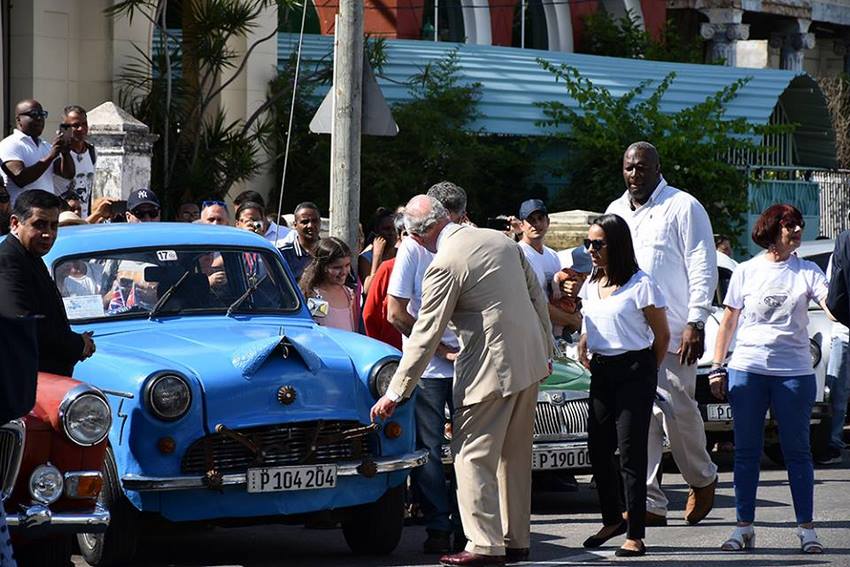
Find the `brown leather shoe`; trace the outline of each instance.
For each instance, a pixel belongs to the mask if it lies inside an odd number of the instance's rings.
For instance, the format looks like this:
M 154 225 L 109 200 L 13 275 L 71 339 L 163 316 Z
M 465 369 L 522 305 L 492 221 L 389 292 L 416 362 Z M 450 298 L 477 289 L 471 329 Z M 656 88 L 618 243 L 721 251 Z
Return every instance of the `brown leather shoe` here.
M 688 524 L 693 525 L 698 523 L 707 516 L 713 507 L 715 492 L 718 481 L 717 476 L 713 482 L 703 488 L 690 487 L 684 518 Z
M 505 565 L 505 556 L 495 556 L 475 554 L 467 551 L 463 551 L 459 553 L 449 555 L 445 555 L 440 558 L 441 565 L 448 566 L 465 566 L 469 567 L 492 566 L 501 566 Z
M 666 516 L 657 514 L 647 511 L 645 515 L 645 527 L 662 527 L 667 526 L 667 521 Z
M 530 552 L 529 548 L 506 548 L 505 563 L 508 564 L 521 562 L 527 560 Z

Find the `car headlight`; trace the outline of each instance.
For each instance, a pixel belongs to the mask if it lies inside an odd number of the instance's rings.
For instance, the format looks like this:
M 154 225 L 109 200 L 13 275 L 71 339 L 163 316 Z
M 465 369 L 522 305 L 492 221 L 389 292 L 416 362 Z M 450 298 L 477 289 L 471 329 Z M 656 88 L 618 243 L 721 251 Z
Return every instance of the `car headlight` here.
M 103 395 L 97 390 L 86 385 L 79 385 L 68 392 L 60 405 L 59 412 L 60 419 L 65 433 L 72 441 L 83 446 L 91 446 L 100 442 L 108 435 L 112 422 L 111 411 L 108 403 Z
M 815 368 L 819 365 L 822 357 L 822 353 L 820 345 L 814 340 L 810 338 L 810 352 L 812 360 L 812 367 Z
M 371 393 L 376 400 L 386 394 L 391 380 L 395 373 L 398 366 L 398 360 L 394 359 L 376 365 L 369 377 L 369 388 Z
M 150 380 L 147 387 L 146 398 L 148 408 L 157 418 L 167 421 L 173 421 L 182 417 L 188 410 L 191 404 L 191 390 L 186 380 L 181 376 L 174 374 L 161 374 Z
M 29 490 L 33 499 L 43 504 L 49 505 L 56 501 L 62 495 L 64 486 L 63 477 L 59 470 L 50 463 L 36 467 L 30 477 L 29 484 Z

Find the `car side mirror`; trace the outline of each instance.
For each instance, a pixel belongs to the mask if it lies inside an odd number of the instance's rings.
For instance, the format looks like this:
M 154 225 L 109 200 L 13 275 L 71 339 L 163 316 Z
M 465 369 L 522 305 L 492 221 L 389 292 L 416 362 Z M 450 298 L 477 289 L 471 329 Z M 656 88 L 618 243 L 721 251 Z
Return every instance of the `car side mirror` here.
M 322 318 L 326 317 L 329 311 L 329 303 L 325 300 L 317 298 L 307 298 L 307 305 L 310 312 L 311 316 L 318 318 Z

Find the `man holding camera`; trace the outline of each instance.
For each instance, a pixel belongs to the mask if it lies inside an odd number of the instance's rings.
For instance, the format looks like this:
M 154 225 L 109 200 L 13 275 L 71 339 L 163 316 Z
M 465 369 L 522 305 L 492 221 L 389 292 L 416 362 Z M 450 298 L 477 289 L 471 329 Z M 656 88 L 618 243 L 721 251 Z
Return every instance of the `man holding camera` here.
M 11 135 L 0 141 L 0 162 L 2 162 L 2 174 L 13 205 L 17 198 L 24 190 L 39 189 L 54 193 L 53 174 L 55 172 L 68 179 L 74 177 L 74 167 L 69 154 L 70 146 L 61 135 L 57 135 L 50 144 L 40 138 L 43 131 L 48 114 L 37 100 L 27 99 L 18 103 L 15 108 L 17 126 Z
M 68 154 L 72 167 L 72 174 L 70 178 L 54 166 L 53 181 L 55 193 L 60 196 L 73 196 L 80 204 L 79 216 L 85 219 L 90 215 L 92 192 L 94 181 L 96 157 L 94 146 L 87 142 L 88 128 L 86 110 L 76 105 L 66 106 L 63 112 L 63 122 L 59 126 L 62 138 L 68 145 Z

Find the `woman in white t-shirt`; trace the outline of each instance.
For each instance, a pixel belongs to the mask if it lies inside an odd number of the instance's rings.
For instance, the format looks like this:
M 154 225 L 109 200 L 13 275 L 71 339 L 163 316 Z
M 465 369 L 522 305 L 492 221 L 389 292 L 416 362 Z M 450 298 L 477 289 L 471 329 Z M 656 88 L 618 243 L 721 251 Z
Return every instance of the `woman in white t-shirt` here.
M 628 538 L 615 555 L 623 557 L 644 555 L 646 548 L 643 541 L 645 535 L 647 446 L 649 427 L 657 384 L 657 369 L 666 354 L 670 335 L 662 292 L 649 276 L 638 268 L 629 227 L 620 216 L 609 214 L 597 218 L 589 229 L 585 245 L 590 252 L 595 271 L 579 292 L 583 305 L 583 321 L 579 352 L 580 361 L 592 371 L 588 428 L 590 458 L 602 512 L 603 526 L 598 533 L 584 541 L 584 547 L 598 547 L 613 537 L 626 533 Z
M 754 547 L 755 537 L 753 526 L 765 417 L 768 407 L 778 423 L 780 443 L 789 477 L 802 551 L 806 553 L 823 553 L 823 548 L 813 529 L 813 504 L 814 474 L 809 439 L 809 422 L 816 394 L 816 383 L 811 361 L 807 328 L 809 301 L 816 300 L 828 314 L 825 302 L 828 290 L 826 278 L 817 264 L 799 258 L 794 253 L 800 245 L 804 223 L 800 211 L 789 205 L 772 205 L 762 213 L 752 229 L 752 239 L 767 251 L 739 265 L 733 273 L 724 302 L 725 309 L 718 333 L 709 381 L 713 394 L 722 400 L 727 393 L 734 417 L 734 480 L 738 526 L 720 548 L 726 551 L 739 551 Z M 727 372 L 723 365 L 733 334 L 736 342 Z

